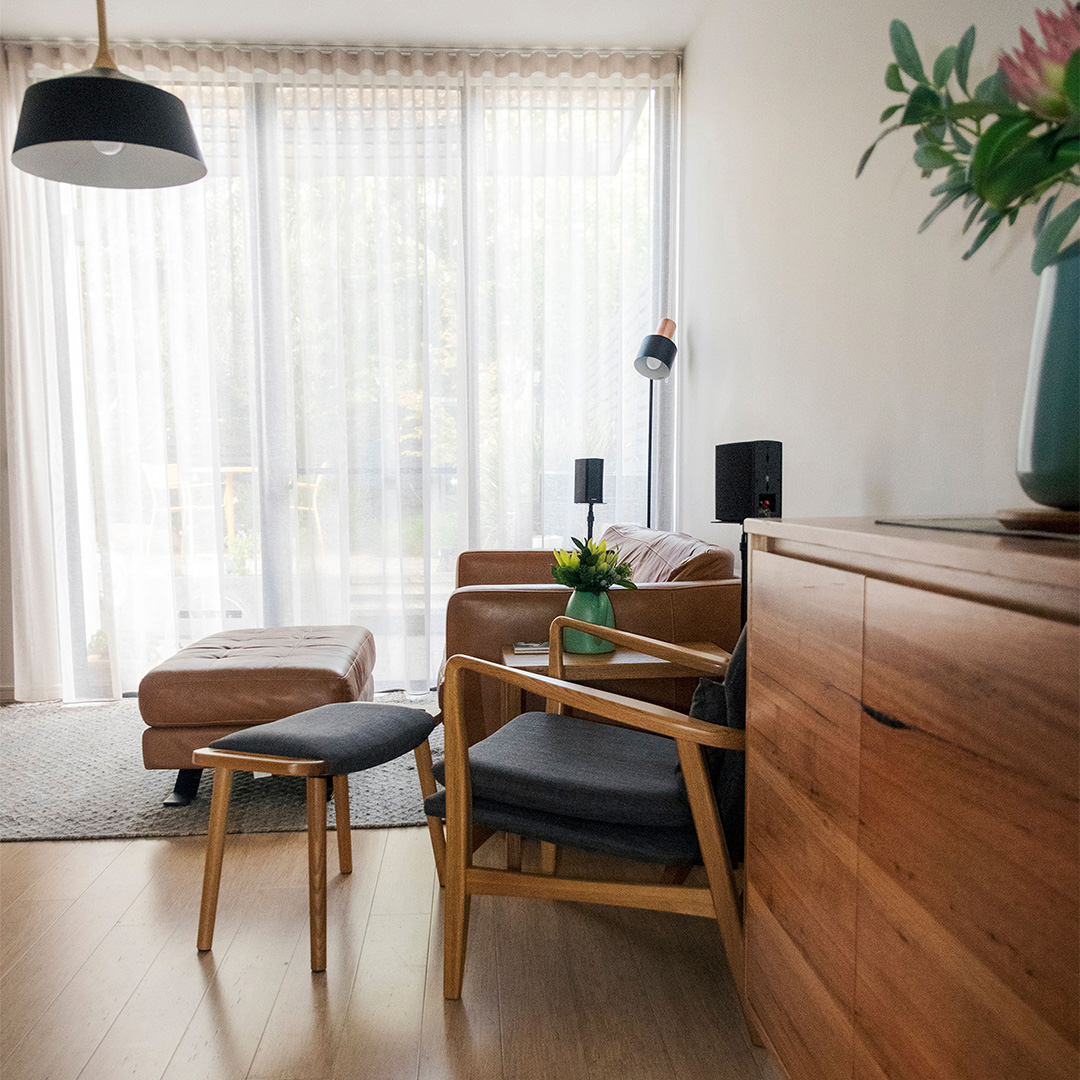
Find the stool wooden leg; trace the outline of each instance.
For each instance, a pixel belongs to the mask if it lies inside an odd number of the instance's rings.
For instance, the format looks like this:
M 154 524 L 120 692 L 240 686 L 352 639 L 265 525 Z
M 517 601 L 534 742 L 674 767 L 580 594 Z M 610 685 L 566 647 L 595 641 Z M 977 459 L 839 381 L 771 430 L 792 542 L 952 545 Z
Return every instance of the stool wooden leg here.
M 310 935 L 311 970 L 316 972 L 325 971 L 326 964 L 326 777 L 308 777 L 307 782 Z
M 200 951 L 208 951 L 212 947 L 221 874 L 227 815 L 231 789 L 233 769 L 216 768 L 214 772 L 210 817 L 209 821 L 197 945 Z
M 352 872 L 352 858 L 349 789 L 348 774 L 342 774 L 333 776 L 333 795 L 335 807 L 339 871 L 344 875 Z
M 425 799 L 436 792 L 437 787 L 433 772 L 433 762 L 429 742 L 426 740 L 414 749 L 414 753 L 422 794 Z M 445 837 L 442 819 L 437 817 L 427 816 L 427 822 L 432 845 L 438 880 L 441 888 L 445 885 Z

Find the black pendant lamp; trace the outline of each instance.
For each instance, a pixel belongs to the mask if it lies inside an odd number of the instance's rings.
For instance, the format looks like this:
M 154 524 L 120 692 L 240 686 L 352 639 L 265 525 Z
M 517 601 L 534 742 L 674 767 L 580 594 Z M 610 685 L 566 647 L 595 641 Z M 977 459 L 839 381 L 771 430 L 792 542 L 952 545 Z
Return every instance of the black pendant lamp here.
M 119 72 L 108 49 L 104 0 L 97 0 L 99 47 L 92 69 L 35 83 L 25 92 L 12 158 L 13 164 L 26 172 L 51 180 L 96 187 L 140 189 L 182 185 L 200 179 L 208 173 L 183 102 L 175 95 Z

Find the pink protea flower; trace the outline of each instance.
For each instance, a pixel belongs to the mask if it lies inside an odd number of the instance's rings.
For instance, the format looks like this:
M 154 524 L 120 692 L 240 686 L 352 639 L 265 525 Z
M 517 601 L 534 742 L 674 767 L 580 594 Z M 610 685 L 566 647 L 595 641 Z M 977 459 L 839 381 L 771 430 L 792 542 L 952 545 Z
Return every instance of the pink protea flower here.
M 1067 119 L 1070 114 L 1070 106 L 1064 91 L 1064 73 L 1066 64 L 1074 51 L 1080 47 L 1080 11 L 1075 4 L 1067 3 L 1059 16 L 1047 11 L 1037 11 L 1037 17 L 1046 47 L 1040 48 L 1031 34 L 1024 28 L 1020 29 L 1021 48 L 1014 51 L 1014 57 L 1003 55 L 1000 60 L 1000 66 L 1007 76 L 1009 94 L 1017 103 L 1027 105 L 1035 113 L 1049 120 Z

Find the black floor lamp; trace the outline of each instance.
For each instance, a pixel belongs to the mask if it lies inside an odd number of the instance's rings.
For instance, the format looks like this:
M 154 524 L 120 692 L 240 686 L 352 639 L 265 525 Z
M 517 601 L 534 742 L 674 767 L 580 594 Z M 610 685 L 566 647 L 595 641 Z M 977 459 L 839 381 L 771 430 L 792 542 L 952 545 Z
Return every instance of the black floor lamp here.
M 675 322 L 665 318 L 661 322 L 656 333 L 645 337 L 634 363 L 635 369 L 649 380 L 648 434 L 647 457 L 647 484 L 646 527 L 651 528 L 652 494 L 653 436 L 654 382 L 669 377 L 678 350 L 672 339 L 676 326 Z

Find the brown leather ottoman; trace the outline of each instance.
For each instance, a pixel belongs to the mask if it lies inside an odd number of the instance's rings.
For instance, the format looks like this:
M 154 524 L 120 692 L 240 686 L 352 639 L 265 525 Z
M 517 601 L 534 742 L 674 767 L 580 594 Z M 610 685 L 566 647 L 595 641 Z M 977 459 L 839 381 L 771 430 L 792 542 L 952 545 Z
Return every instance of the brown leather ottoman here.
M 141 744 L 146 769 L 178 769 L 175 787 L 164 805 L 187 806 L 197 793 L 201 770 L 192 767 L 192 752 L 238 730 L 279 719 L 329 703 L 373 700 L 374 637 L 367 628 L 352 625 L 241 629 L 213 634 L 184 648 L 144 676 L 139 687 L 139 709 L 146 726 Z

